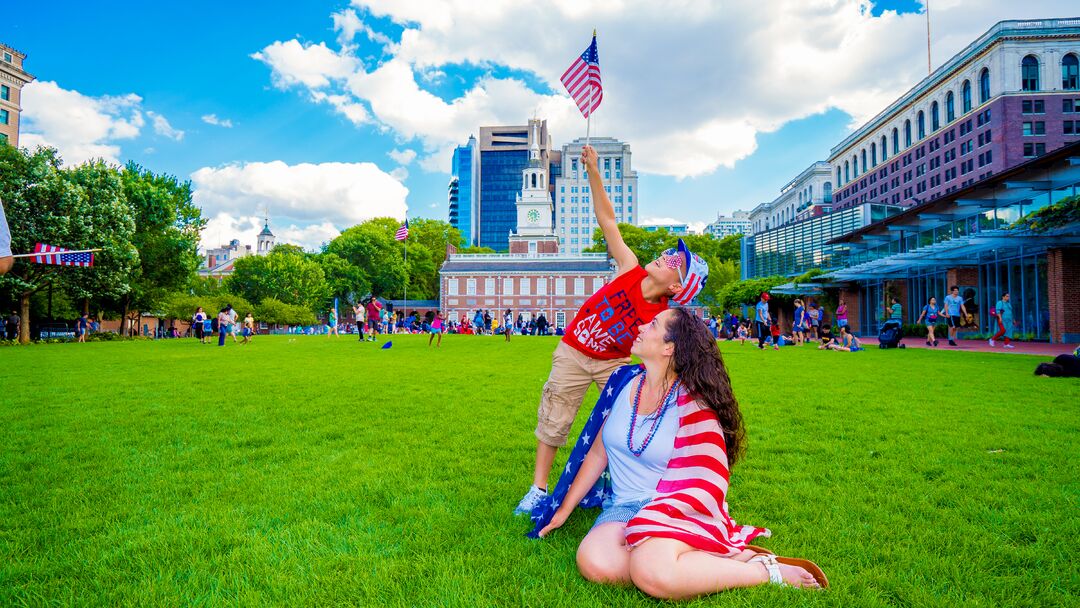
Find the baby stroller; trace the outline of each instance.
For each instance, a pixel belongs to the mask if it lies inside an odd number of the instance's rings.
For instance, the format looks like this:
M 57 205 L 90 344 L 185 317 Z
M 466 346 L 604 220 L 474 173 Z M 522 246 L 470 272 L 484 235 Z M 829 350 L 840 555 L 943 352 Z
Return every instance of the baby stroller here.
M 900 343 L 902 337 L 901 324 L 895 320 L 889 320 L 883 324 L 879 332 L 879 348 L 885 349 L 888 348 L 905 348 Z

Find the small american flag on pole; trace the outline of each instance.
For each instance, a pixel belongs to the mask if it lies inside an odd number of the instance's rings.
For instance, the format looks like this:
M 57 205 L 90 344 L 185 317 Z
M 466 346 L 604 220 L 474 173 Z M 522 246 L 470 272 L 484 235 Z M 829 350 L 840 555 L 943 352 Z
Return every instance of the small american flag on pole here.
M 598 108 L 603 97 L 597 47 L 596 36 L 594 32 L 591 44 L 572 64 L 561 77 L 561 81 L 577 105 L 583 116 L 587 118 Z
M 395 239 L 399 241 L 406 241 L 409 231 L 407 218 L 403 225 L 399 228 L 395 234 Z
M 94 260 L 94 256 L 93 252 L 77 251 L 73 252 L 64 248 L 52 245 L 37 243 L 34 249 L 34 254 L 41 254 L 30 258 L 35 263 L 44 264 L 89 267 L 93 266 Z

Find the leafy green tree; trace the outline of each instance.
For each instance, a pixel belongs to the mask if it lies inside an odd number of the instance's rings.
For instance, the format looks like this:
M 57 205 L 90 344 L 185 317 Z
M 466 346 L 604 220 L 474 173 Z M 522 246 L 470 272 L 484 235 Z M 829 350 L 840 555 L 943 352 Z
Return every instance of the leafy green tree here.
M 110 166 L 99 160 L 82 164 L 74 168 L 62 170 L 63 175 L 82 189 L 88 198 L 89 208 L 93 211 L 87 218 L 91 223 L 91 236 L 85 248 L 101 248 L 95 255 L 95 265 L 89 272 L 66 274 L 65 281 L 68 293 L 80 303 L 80 312 L 90 314 L 90 298 L 96 297 L 116 300 L 127 296 L 132 288 L 132 277 L 136 274 L 141 257 L 132 240 L 136 232 L 135 217 L 126 201 L 120 174 L 115 167 Z
M 464 254 L 481 254 L 498 253 L 493 249 L 488 247 L 476 246 L 470 247 L 458 248 L 457 252 Z
M 337 237 L 327 244 L 324 253 L 337 255 L 352 265 L 360 269 L 370 286 L 371 293 L 376 296 L 396 295 L 401 292 L 407 275 L 403 255 L 403 245 L 394 239 L 394 234 L 401 224 L 393 218 L 374 218 L 345 230 Z
M 432 219 L 419 218 L 410 221 L 408 241 L 408 260 L 409 294 L 410 299 L 433 299 L 438 297 L 439 289 L 439 279 L 438 272 L 446 258 L 447 245 L 460 243 L 462 238 L 460 231 L 444 221 Z M 400 243 L 403 250 L 405 243 Z
M 230 292 L 238 294 L 257 304 L 269 296 L 288 304 L 298 305 L 313 311 L 323 309 L 330 294 L 323 270 L 313 257 L 286 246 L 278 246 L 266 256 L 248 256 L 237 259 L 234 265 L 234 273 L 225 280 L 225 286 Z
M 12 231 L 12 247 L 17 252 L 31 252 L 35 243 L 48 243 L 74 249 L 105 247 L 109 255 L 122 254 L 127 250 L 125 240 L 132 230 L 131 219 L 124 213 L 122 202 L 115 194 L 115 183 L 97 162 L 83 171 L 67 172 L 60 170 L 60 160 L 55 150 L 41 147 L 32 152 L 17 149 L 7 145 L 0 145 L 0 197 L 3 201 Z M 20 342 L 27 343 L 30 338 L 30 303 L 33 295 L 63 277 L 73 284 L 94 269 L 35 264 L 21 258 L 8 274 L 0 278 L 0 288 L 18 301 L 21 314 Z M 122 263 L 107 257 L 102 264 Z
M 759 299 L 761 292 L 769 290 L 788 281 L 786 277 L 777 275 L 767 277 L 735 281 L 729 283 L 719 290 L 717 297 L 717 304 L 724 309 L 734 308 L 744 304 L 755 304 Z
M 122 313 L 125 319 L 132 308 L 136 312 L 152 310 L 160 306 L 171 293 L 188 287 L 195 277 L 201 258 L 197 250 L 200 234 L 206 223 L 199 208 L 193 204 L 191 183 L 179 181 L 171 175 L 155 174 L 130 161 L 122 173 L 124 196 L 135 218 L 135 232 L 131 242 L 138 251 L 138 265 L 132 273 L 131 289 L 121 302 Z
M 339 297 L 354 304 L 361 298 L 370 291 L 370 284 L 363 270 L 337 254 L 324 252 L 315 257 L 323 270 L 331 297 Z
M 263 322 L 274 325 L 310 325 L 316 322 L 316 316 L 308 309 L 298 306 L 286 304 L 274 298 L 265 298 L 255 309 L 254 315 L 257 320 Z

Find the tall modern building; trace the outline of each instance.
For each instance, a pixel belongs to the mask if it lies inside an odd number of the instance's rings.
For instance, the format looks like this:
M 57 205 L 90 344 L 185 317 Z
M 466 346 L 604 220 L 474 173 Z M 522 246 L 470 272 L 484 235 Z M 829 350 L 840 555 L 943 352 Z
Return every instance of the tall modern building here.
M 728 236 L 744 234 L 749 234 L 751 230 L 750 214 L 747 211 L 737 210 L 730 216 L 723 216 L 718 214 L 716 220 L 707 225 L 705 229 L 705 233 L 716 239 L 721 239 Z
M 469 246 L 475 246 L 478 233 L 478 217 L 476 204 L 478 200 L 477 177 L 479 169 L 478 148 L 475 137 L 471 136 L 466 144 L 455 148 L 452 160 L 452 177 L 448 188 L 449 210 L 449 223 L 459 230 L 465 243 Z
M 21 103 L 21 88 L 36 78 L 23 70 L 23 63 L 26 55 L 9 46 L 0 43 L 0 143 L 7 143 L 17 147 L 19 142 Z
M 579 167 L 580 152 L 585 143 L 585 138 L 578 138 L 562 147 L 562 176 L 555 181 L 555 207 L 556 231 L 560 240 L 560 249 L 569 254 L 576 254 L 593 245 L 592 234 L 596 226 L 589 189 L 589 181 L 584 167 Z M 589 144 L 596 149 L 605 190 L 613 204 L 618 222 L 636 225 L 638 216 L 635 198 L 637 194 L 638 176 L 632 168 L 630 145 L 610 137 L 592 137 Z
M 805 169 L 797 176 L 782 187 L 779 196 L 772 201 L 760 204 L 751 211 L 749 218 L 751 225 L 750 232 L 754 234 L 789 224 L 798 220 L 816 216 L 831 211 L 834 184 L 831 175 L 831 165 L 824 161 L 817 161 Z
M 934 199 L 1080 139 L 1080 19 L 1001 21 L 832 149 L 829 159 L 836 185 L 834 210 L 869 202 L 896 204 L 907 206 Z

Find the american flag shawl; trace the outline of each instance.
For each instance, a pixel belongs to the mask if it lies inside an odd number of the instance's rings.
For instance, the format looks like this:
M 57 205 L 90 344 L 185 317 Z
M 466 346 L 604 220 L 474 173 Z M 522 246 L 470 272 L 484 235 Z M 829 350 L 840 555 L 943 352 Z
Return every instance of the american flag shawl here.
M 89 267 L 93 266 L 94 260 L 94 254 L 90 252 L 68 253 L 70 250 L 58 246 L 36 243 L 34 250 L 35 254 L 40 253 L 45 255 L 36 255 L 29 259 L 33 262 L 40 264 L 76 266 L 83 267 Z
M 590 46 L 578 57 L 564 73 L 560 79 L 580 110 L 584 117 L 588 118 L 598 107 L 603 97 L 603 93 L 598 56 L 596 37 L 594 33 Z
M 395 234 L 395 239 L 399 241 L 403 241 L 407 239 L 408 233 L 409 231 L 407 218 L 403 225 L 399 228 Z
M 657 487 L 657 496 L 629 521 L 626 528 L 627 544 L 635 546 L 652 537 L 677 539 L 699 550 L 723 556 L 737 555 L 754 537 L 770 537 L 770 530 L 747 525 L 738 525 L 730 517 L 726 500 L 729 477 L 729 470 L 724 437 L 715 412 L 698 404 L 685 390 L 680 390 L 677 399 L 679 426 L 675 440 L 675 450 Z M 601 428 L 620 393 L 644 368 L 639 365 L 626 365 L 615 370 L 587 421 L 553 492 L 543 498 L 530 515 L 536 526 L 527 536 L 534 538 L 548 524 L 565 497 L 593 441 L 600 440 Z M 581 507 L 598 507 L 610 493 L 610 482 L 606 471 L 596 486 L 580 503 Z

